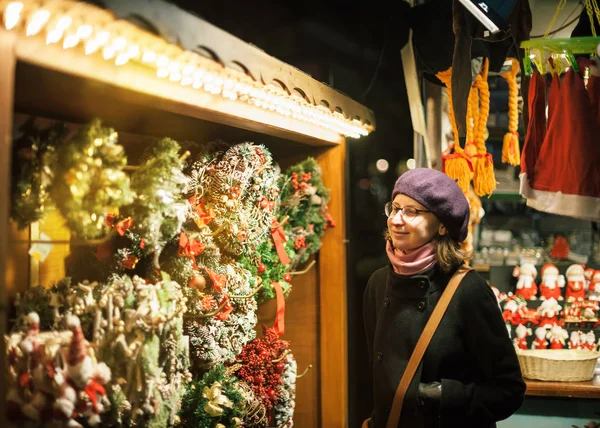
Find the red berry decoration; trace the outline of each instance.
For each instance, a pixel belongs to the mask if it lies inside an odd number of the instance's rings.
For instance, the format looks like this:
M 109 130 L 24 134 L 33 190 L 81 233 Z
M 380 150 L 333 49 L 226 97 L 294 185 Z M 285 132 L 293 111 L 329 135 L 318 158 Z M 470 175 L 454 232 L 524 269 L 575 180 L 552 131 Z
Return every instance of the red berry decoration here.
M 265 272 L 266 268 L 265 264 L 261 263 L 259 264 L 257 269 L 258 273 L 261 273 Z
M 260 356 L 260 357 L 264 358 L 268 357 L 268 352 L 264 349 L 262 350 L 261 350 L 259 354 Z
M 290 274 L 286 274 L 283 276 L 283 280 L 288 283 L 290 283 L 292 279 L 292 276 Z
M 276 393 L 273 389 L 269 389 L 267 393 L 270 398 L 274 399 L 276 397 Z
M 276 367 L 278 373 L 282 373 L 284 369 L 285 366 L 283 362 L 279 362 Z

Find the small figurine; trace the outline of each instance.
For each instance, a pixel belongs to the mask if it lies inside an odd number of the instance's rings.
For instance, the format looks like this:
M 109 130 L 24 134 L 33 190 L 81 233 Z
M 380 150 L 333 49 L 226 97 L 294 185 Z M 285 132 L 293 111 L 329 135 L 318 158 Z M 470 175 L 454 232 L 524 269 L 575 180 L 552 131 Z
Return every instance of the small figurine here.
M 568 332 L 561 327 L 556 324 L 547 334 L 547 338 L 550 339 L 550 349 L 563 349 L 565 345 L 565 341 L 569 336 Z
M 596 349 L 596 340 L 595 335 L 593 330 L 591 330 L 585 334 L 585 342 L 583 342 L 583 336 L 582 339 L 582 349 L 588 350 L 592 351 Z
M 560 312 L 562 308 L 558 303 L 557 300 L 552 297 L 548 300 L 546 300 L 539 306 L 538 310 L 541 316 L 540 327 L 551 328 L 557 324 L 557 317 Z
M 536 300 L 537 286 L 534 279 L 537 277 L 537 271 L 534 265 L 526 263 L 515 267 L 513 271 L 513 276 L 518 278 L 515 294 L 527 300 Z
M 582 345 L 581 340 L 581 335 L 585 333 L 578 331 L 572 331 L 570 337 L 568 345 L 569 349 L 578 350 L 576 349 L 581 349 Z
M 527 342 L 527 337 L 531 335 L 532 333 L 531 329 L 524 326 L 524 325 L 520 324 L 515 328 L 516 337 L 513 341 L 514 346 L 520 349 L 524 350 L 528 349 Z
M 563 300 L 560 288 L 564 288 L 565 284 L 565 280 L 563 275 L 559 275 L 559 269 L 553 264 L 547 264 L 542 267 L 541 272 L 542 277 L 539 289 L 540 291 L 540 299 L 545 300 L 552 298 L 559 300 Z
M 519 325 L 523 321 L 525 310 L 525 304 L 514 299 L 508 301 L 504 306 L 502 315 L 505 322 L 509 322 L 513 325 Z
M 593 276 L 596 271 L 595 269 L 590 267 L 586 267 L 584 270 L 585 283 L 585 287 L 586 291 L 589 291 L 589 288 L 593 278 Z
M 600 301 L 600 270 L 596 270 L 592 276 L 590 282 L 590 284 L 588 288 L 588 300 Z
M 566 272 L 567 282 L 566 299 L 569 301 L 583 301 L 585 297 L 585 282 L 584 269 L 582 265 L 577 264 L 573 264 L 568 268 Z
M 538 327 L 535 331 L 535 335 L 536 337 L 532 343 L 531 348 L 532 349 L 547 349 L 548 345 L 548 343 L 546 339 L 546 329 L 542 327 Z

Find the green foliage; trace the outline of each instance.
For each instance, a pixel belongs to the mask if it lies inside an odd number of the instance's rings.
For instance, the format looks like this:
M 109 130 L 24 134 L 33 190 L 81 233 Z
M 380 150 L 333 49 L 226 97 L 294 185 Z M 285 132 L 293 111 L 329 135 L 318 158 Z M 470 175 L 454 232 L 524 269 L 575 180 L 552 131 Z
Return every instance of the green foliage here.
M 236 386 L 239 382 L 237 378 L 226 373 L 226 368 L 221 364 L 214 367 L 205 374 L 201 380 L 196 380 L 186 385 L 187 387 L 186 391 L 182 398 L 182 406 L 179 414 L 181 421 L 180 426 L 186 428 L 214 428 L 218 423 L 222 424 L 227 428 L 235 428 L 239 426 L 237 422 L 233 419 L 243 417 L 243 408 L 245 401 L 244 397 Z M 222 393 L 233 403 L 232 407 L 222 406 L 223 412 L 220 416 L 210 416 L 205 409 L 210 400 L 204 395 L 205 387 L 210 389 L 216 382 L 220 382 L 222 389 Z
M 53 173 L 52 168 L 56 162 L 56 148 L 68 133 L 63 123 L 58 123 L 43 129 L 35 127 L 34 119 L 30 118 L 18 130 L 23 134 L 14 142 L 11 172 L 12 172 L 11 189 L 12 194 L 11 211 L 11 216 L 21 230 L 31 223 L 42 219 L 47 211 L 52 208 L 49 196 L 50 187 L 53 180 Z

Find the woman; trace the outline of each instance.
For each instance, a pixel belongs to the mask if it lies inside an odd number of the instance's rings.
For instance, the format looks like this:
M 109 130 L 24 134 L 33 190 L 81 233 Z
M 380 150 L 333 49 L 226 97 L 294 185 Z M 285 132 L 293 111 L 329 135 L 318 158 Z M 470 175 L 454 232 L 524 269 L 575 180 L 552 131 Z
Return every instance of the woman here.
M 372 274 L 365 291 L 363 308 L 367 340 L 374 379 L 374 408 L 369 427 L 385 427 L 396 389 L 416 343 L 443 290 L 456 270 L 469 257 L 458 244 L 466 239 L 469 219 L 469 208 L 466 198 L 456 183 L 443 173 L 428 169 L 414 169 L 398 177 L 392 193 L 392 201 L 386 204 L 387 223 L 386 248 L 390 264 Z M 515 350 L 509 338 L 492 289 L 478 273 L 471 271 L 464 277 L 432 339 L 405 397 L 399 427 L 494 427 L 496 421 L 507 418 L 519 408 L 523 399 L 525 388 Z

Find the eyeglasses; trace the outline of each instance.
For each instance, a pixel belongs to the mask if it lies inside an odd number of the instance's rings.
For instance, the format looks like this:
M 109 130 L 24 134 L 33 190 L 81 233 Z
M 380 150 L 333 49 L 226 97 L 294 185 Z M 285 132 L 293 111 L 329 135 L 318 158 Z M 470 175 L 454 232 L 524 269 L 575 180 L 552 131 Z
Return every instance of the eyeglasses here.
M 401 208 L 394 206 L 392 202 L 385 203 L 385 214 L 388 218 L 392 218 L 396 216 L 400 212 L 402 213 L 402 217 L 406 220 L 413 220 L 418 214 L 423 213 L 432 212 L 428 210 L 422 210 L 409 206 Z

